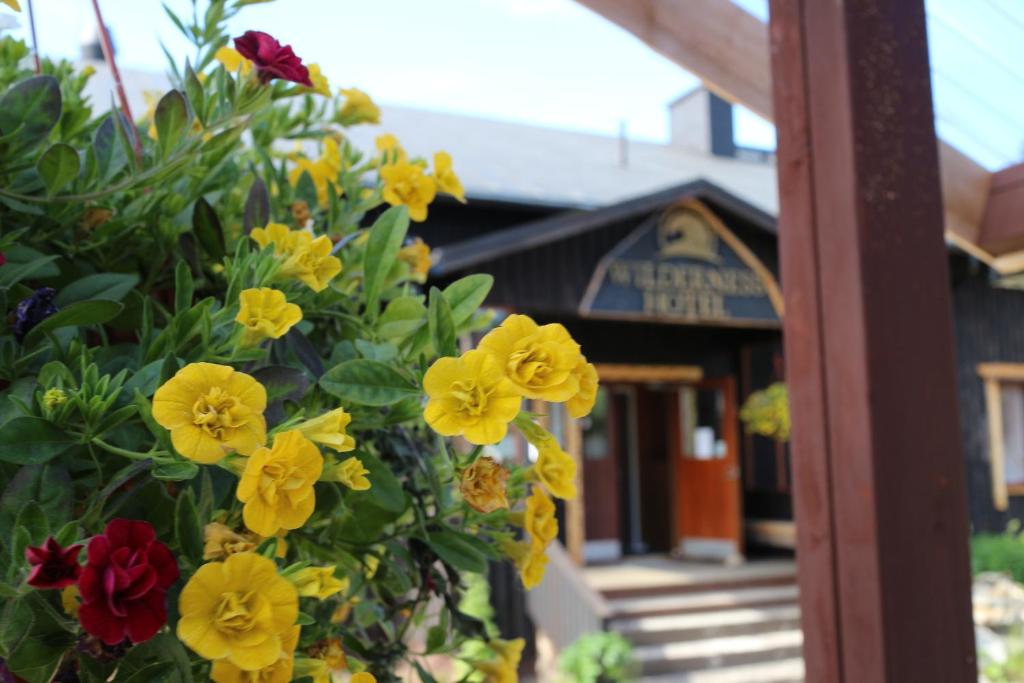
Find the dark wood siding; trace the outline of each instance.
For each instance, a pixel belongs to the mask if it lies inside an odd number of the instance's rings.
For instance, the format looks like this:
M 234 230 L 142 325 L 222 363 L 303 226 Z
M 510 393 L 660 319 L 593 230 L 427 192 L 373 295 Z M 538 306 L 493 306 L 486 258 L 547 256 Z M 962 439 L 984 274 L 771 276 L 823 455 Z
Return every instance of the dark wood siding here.
M 956 340 L 960 410 L 963 444 L 966 458 L 971 520 L 975 531 L 1002 531 L 1011 518 L 1024 518 L 1024 497 L 1011 496 L 1009 511 L 1002 512 L 995 509 L 992 502 L 987 419 L 983 385 L 975 367 L 982 362 L 1024 362 L 1024 291 L 994 287 L 991 281 L 990 270 L 978 264 L 957 256 L 952 263 L 954 316 Z

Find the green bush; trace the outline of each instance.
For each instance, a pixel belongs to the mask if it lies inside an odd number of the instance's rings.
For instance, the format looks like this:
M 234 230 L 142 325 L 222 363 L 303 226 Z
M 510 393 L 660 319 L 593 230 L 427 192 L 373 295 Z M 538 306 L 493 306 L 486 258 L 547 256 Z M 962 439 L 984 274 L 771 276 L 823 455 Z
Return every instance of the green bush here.
M 1013 524 L 1005 532 L 997 534 L 988 533 L 975 535 L 971 540 L 971 550 L 972 570 L 974 574 L 990 571 L 1008 572 L 1016 582 L 1024 582 L 1024 539 L 1022 539 L 1018 524 Z
M 584 635 L 563 651 L 558 662 L 559 670 L 566 680 L 575 683 L 597 683 L 601 681 L 620 683 L 632 680 L 633 660 L 632 646 L 626 639 L 617 633 L 600 632 Z

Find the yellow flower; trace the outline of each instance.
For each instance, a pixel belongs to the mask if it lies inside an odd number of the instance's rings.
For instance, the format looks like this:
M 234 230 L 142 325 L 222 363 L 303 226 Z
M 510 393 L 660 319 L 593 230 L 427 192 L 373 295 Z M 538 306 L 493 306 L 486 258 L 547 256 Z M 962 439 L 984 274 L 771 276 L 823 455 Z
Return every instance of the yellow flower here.
M 333 471 L 333 478 L 353 490 L 360 491 L 371 489 L 371 483 L 366 476 L 370 472 L 364 466 L 361 460 L 355 457 L 350 457 L 336 466 Z
M 481 456 L 462 472 L 460 483 L 460 491 L 465 501 L 474 509 L 483 513 L 489 513 L 502 508 L 508 509 L 509 505 L 506 494 L 506 484 L 509 474 L 507 470 L 488 456 Z
M 81 602 L 80 591 L 77 585 L 70 585 L 61 590 L 61 604 L 64 612 L 73 618 L 77 618 Z
M 576 367 L 573 371 L 578 381 L 579 391 L 566 402 L 567 411 L 573 419 L 577 419 L 587 416 L 592 410 L 596 400 L 598 385 L 598 375 L 594 365 L 587 362 L 585 357 L 581 356 Z
M 142 118 L 144 123 L 148 122 L 147 135 L 150 139 L 156 141 L 158 138 L 158 131 L 155 124 L 155 113 L 161 94 L 159 91 L 145 90 L 143 94 L 144 101 L 146 105 L 146 110 Z
M 224 46 L 215 51 L 214 58 L 229 72 L 240 72 L 242 76 L 247 76 L 251 71 L 253 66 L 251 61 L 246 58 L 236 50 L 228 46 Z
M 405 159 L 405 153 L 396 136 L 389 133 L 385 133 L 375 137 L 375 147 L 384 157 L 393 152 L 402 155 L 398 158 Z
M 242 552 L 253 552 L 257 546 L 256 538 L 251 535 L 244 535 L 236 532 L 226 525 L 216 522 L 212 522 L 204 526 L 204 550 L 203 557 L 204 561 L 221 560 L 230 555 Z
M 289 171 L 289 183 L 296 188 L 303 172 L 308 173 L 316 189 L 318 202 L 321 207 L 326 207 L 329 202 L 328 190 L 332 189 L 338 194 L 342 194 L 342 189 L 337 180 L 342 167 L 342 163 L 338 141 L 331 137 L 324 137 L 324 151 L 321 157 L 315 161 L 305 158 L 296 158 L 296 166 Z
M 378 124 L 380 119 L 380 109 L 366 93 L 356 88 L 339 89 L 339 95 L 345 97 L 345 103 L 338 113 L 338 122 L 344 125 L 353 125 L 363 123 Z
M 459 201 L 465 203 L 465 194 L 463 186 L 459 178 L 455 173 L 452 167 L 452 161 L 451 156 L 446 152 L 440 151 L 434 154 L 434 176 L 439 190 L 450 195 Z
M 571 456 L 564 452 L 554 438 L 549 435 L 546 439 L 534 444 L 538 450 L 538 458 L 532 469 L 537 478 L 541 482 L 551 495 L 564 500 L 572 500 L 577 496 L 577 490 L 574 481 L 577 469 L 577 465 Z
M 359 672 L 352 675 L 350 679 L 350 683 L 376 683 L 377 679 L 371 673 L 367 672 Z
M 240 668 L 226 658 L 214 662 L 210 676 L 215 683 L 289 683 L 293 680 L 295 665 L 294 653 L 298 643 L 301 627 L 295 626 L 281 636 L 282 651 L 278 659 L 271 664 L 255 671 L 247 671 Z
M 339 452 L 347 452 L 353 450 L 356 444 L 354 438 L 346 433 L 346 428 L 351 421 L 351 416 L 342 408 L 338 408 L 298 424 L 294 427 L 310 440 L 317 443 L 328 446 Z
M 534 588 L 542 582 L 545 574 L 548 559 L 544 551 L 545 547 L 534 542 L 518 567 L 523 585 L 528 590 Z
M 202 565 L 183 587 L 179 600 L 180 618 L 177 627 L 177 637 L 203 658 L 214 661 L 225 660 L 244 671 L 257 671 L 273 665 L 287 652 L 290 641 L 297 636 L 294 625 L 298 614 L 298 596 L 295 587 L 279 575 L 274 561 L 254 553 L 239 553 L 230 556 L 223 562 L 212 562 Z
M 343 580 L 338 579 L 334 576 L 336 568 L 331 566 L 323 567 L 308 567 L 297 571 L 285 577 L 295 585 L 300 597 L 316 597 L 323 600 L 343 590 L 347 590 L 348 584 L 347 579 Z
M 381 167 L 379 173 L 384 185 L 382 196 L 386 202 L 393 206 L 404 205 L 408 207 L 410 217 L 413 221 L 422 222 L 427 218 L 427 207 L 435 198 L 437 189 L 435 180 L 424 172 L 420 166 L 400 160 L 394 163 Z
M 20 6 L 17 0 L 0 0 L 0 4 L 1 3 L 7 6 L 16 12 L 20 12 L 21 10 Z
M 559 527 L 556 515 L 556 506 L 540 487 L 533 485 L 530 497 L 526 500 L 525 530 L 535 542 L 545 546 L 557 538 Z
M 502 368 L 506 375 L 524 397 L 559 402 L 566 401 L 579 392 L 579 379 L 574 372 L 582 357 L 579 346 L 571 337 L 565 327 L 558 323 L 538 326 L 529 316 L 514 314 L 507 317 L 501 326 L 488 333 L 481 341 L 477 348 L 492 355 Z
M 316 292 L 322 291 L 333 278 L 340 273 L 342 268 L 341 261 L 331 254 L 334 245 L 326 235 L 314 239 L 310 232 L 303 230 L 290 230 L 285 224 L 269 223 L 266 228 L 254 228 L 249 235 L 262 249 L 272 245 L 274 254 L 281 262 L 277 275 L 284 278 L 297 278 Z
M 331 97 L 331 92 L 328 80 L 322 73 L 320 66 L 315 63 L 309 63 L 308 68 L 309 76 L 310 80 L 313 84 L 312 91 L 325 97 Z
M 521 401 L 515 387 L 504 375 L 502 368 L 492 356 L 479 350 L 472 350 L 458 358 L 446 357 L 438 359 L 428 370 L 424 377 L 423 386 L 429 398 L 424 414 L 425 419 L 434 430 L 444 436 L 463 435 L 469 442 L 480 445 L 497 443 L 505 437 L 508 424 L 518 413 Z
M 425 282 L 427 276 L 430 270 L 432 264 L 431 251 L 429 247 L 422 239 L 417 237 L 411 244 L 401 248 L 398 254 L 398 259 L 408 264 L 413 279 L 418 282 Z
M 247 529 L 264 536 L 275 535 L 279 529 L 295 529 L 301 527 L 312 514 L 315 504 L 314 485 L 322 473 L 323 459 L 316 446 L 295 429 L 278 434 L 275 438 L 271 449 L 264 447 L 255 451 L 247 462 L 236 492 L 237 498 L 244 503 L 243 518 Z
M 266 407 L 267 397 L 264 387 L 252 377 L 227 366 L 208 363 L 191 363 L 180 370 L 154 393 L 152 414 L 155 421 L 170 431 L 174 448 L 185 457 L 203 464 L 215 463 L 231 452 L 249 455 L 266 442 L 266 425 L 263 413 Z
M 518 679 L 518 668 L 525 642 L 521 637 L 512 641 L 494 640 L 488 644 L 497 655 L 497 659 L 489 662 L 478 662 L 474 665 L 477 671 L 485 674 L 487 683 L 516 683 Z
M 353 597 L 336 608 L 330 618 L 330 623 L 337 625 L 345 622 L 351 613 L 355 605 L 359 602 L 359 598 Z
M 62 390 L 58 388 L 51 388 L 46 391 L 43 396 L 43 403 L 46 408 L 53 409 L 66 403 L 67 399 L 66 393 Z
M 302 311 L 299 306 L 288 302 L 284 293 L 275 289 L 263 287 L 243 290 L 240 295 L 240 310 L 234 320 L 245 327 L 242 338 L 242 344 L 246 346 L 255 345 L 267 338 L 277 339 L 281 337 L 294 325 L 302 320 Z

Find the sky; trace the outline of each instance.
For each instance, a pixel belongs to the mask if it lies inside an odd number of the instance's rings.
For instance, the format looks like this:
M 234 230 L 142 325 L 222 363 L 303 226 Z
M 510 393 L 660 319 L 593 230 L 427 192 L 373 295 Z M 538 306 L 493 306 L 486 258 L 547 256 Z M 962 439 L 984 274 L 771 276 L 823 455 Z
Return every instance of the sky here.
M 229 26 L 236 35 L 249 28 L 267 31 L 292 47 L 304 61 L 319 63 L 333 86 L 359 86 L 382 103 L 481 116 L 617 136 L 623 122 L 629 138 L 658 141 L 668 140 L 668 103 L 697 86 L 699 79 L 654 52 L 627 32 L 570 0 L 278 0 L 248 7 Z M 158 41 L 183 60 L 189 49 L 156 0 L 100 0 L 115 41 L 121 67 L 163 71 L 167 65 Z M 83 37 L 96 25 L 88 0 L 36 0 L 37 30 L 42 54 L 75 59 Z M 757 147 L 774 147 L 773 127 L 748 112 L 737 113 L 737 143 Z M 188 0 L 166 0 L 169 7 L 190 14 Z M 20 37 L 28 37 L 24 27 L 14 32 Z
M 640 40 L 571 0 L 278 0 L 246 8 L 229 28 L 234 35 L 249 29 L 265 30 L 292 46 L 305 61 L 319 63 L 333 85 L 361 87 L 381 102 L 612 135 L 624 125 L 630 139 L 667 141 L 669 102 L 698 86 L 698 79 L 645 46 Z M 1024 160 L 1024 20 L 1024 0 L 926 0 L 937 134 L 993 171 Z M 166 67 L 159 41 L 183 59 L 188 47 L 163 12 L 159 0 L 100 0 L 118 47 L 121 66 L 158 71 Z M 89 0 L 35 0 L 41 52 L 54 56 L 76 58 L 82 38 L 95 24 Z M 736 142 L 742 146 L 774 148 L 774 127 L 742 108 L 735 108 Z M 767 20 L 768 0 L 731 0 L 762 20 Z M 166 0 L 172 8 L 190 13 L 190 0 Z

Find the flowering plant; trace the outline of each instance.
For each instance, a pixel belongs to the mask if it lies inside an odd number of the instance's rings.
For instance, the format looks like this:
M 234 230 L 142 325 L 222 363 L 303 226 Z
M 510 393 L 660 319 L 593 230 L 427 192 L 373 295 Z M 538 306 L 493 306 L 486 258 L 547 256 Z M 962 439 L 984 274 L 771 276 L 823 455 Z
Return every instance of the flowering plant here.
M 223 27 L 249 0 L 213 0 L 191 23 L 171 17 L 195 48 L 196 62 L 170 66 L 172 87 L 139 122 L 116 110 L 96 116 L 81 92 L 91 73 L 45 59 L 33 74 L 24 43 L 0 36 L 0 467 L 0 675 L 27 681 L 331 681 L 431 680 L 436 656 L 461 657 L 470 667 L 464 680 L 513 681 L 523 642 L 498 640 L 459 606 L 467 581 L 493 561 L 514 560 L 527 587 L 543 580 L 546 547 L 559 535 L 554 498 L 574 497 L 576 462 L 525 408 L 527 400 L 563 403 L 574 418 L 588 414 L 596 395 L 596 373 L 564 328 L 511 315 L 470 350 L 471 334 L 491 326 L 482 309 L 492 278 L 477 274 L 425 292 L 430 247 L 408 235 L 410 221 L 423 221 L 439 193 L 466 200 L 449 154 L 412 158 L 391 135 L 368 154 L 345 139 L 346 127 L 379 121 L 380 111 L 363 91 L 348 87 L 335 97 L 324 73 L 268 34 L 250 30 L 231 43 Z M 540 457 L 532 467 L 503 464 L 483 451 L 505 437 L 511 426 L 533 443 Z M 279 144 L 304 140 L 303 152 Z

